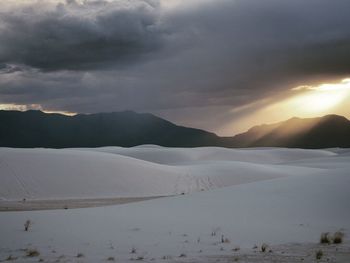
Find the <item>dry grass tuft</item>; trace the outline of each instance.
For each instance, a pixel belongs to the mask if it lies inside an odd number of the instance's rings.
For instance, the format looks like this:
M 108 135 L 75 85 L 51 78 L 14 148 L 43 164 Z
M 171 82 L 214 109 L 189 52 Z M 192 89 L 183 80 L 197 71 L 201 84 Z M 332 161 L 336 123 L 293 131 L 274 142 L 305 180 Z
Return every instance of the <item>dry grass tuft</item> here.
M 40 254 L 38 250 L 34 249 L 28 249 L 26 252 L 26 256 L 29 257 L 38 257 Z
M 31 220 L 27 219 L 29 220 L 26 220 L 26 222 L 24 224 L 25 231 L 28 231 L 32 224 Z
M 17 257 L 12 257 L 14 256 L 10 255 L 4 260 L 7 261 L 13 261 L 17 259 Z
M 337 232 L 335 232 L 333 238 L 333 243 L 335 244 L 339 244 L 343 243 L 344 233 L 343 233 L 339 231 Z
M 329 232 L 324 232 L 326 233 L 322 233 L 320 239 L 320 243 L 323 244 L 330 244 L 332 242 L 332 238 Z
M 262 244 L 260 250 L 261 248 L 261 252 L 266 252 L 268 247 L 269 246 L 265 243 Z
M 318 252 L 317 250 L 315 256 L 316 260 L 321 260 L 323 256 L 323 251 L 322 250 L 318 250 Z

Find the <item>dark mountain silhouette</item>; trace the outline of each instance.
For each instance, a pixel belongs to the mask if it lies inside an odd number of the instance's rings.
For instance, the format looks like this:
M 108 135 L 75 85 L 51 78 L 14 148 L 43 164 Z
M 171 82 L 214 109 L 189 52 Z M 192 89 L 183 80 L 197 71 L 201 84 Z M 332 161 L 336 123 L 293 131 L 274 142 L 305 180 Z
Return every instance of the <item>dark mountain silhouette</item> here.
M 75 116 L 68 116 L 57 114 L 47 114 L 40 111 L 29 111 L 25 112 L 13 111 L 0 111 L 0 147 L 20 147 L 24 148 L 35 147 L 61 148 L 78 147 L 122 146 L 129 147 L 144 144 L 153 144 L 171 147 L 188 147 L 211 146 L 234 147 L 277 147 L 310 148 L 350 147 L 350 121 L 343 117 L 335 115 L 330 115 L 320 118 L 313 118 L 307 119 L 293 118 L 284 122 L 268 125 L 255 126 L 246 132 L 232 137 L 220 137 L 207 131 L 179 126 L 151 114 L 137 113 L 129 111 L 110 113 L 86 114 L 79 114 Z
M 322 148 L 341 147 L 346 148 L 350 147 L 350 121 L 344 117 L 336 115 L 327 115 L 327 116 L 316 118 L 308 118 L 304 119 L 298 118 L 292 118 L 286 121 L 274 124 L 256 126 L 244 133 L 235 136 L 230 140 L 231 146 L 238 147 L 278 147 L 301 148 L 308 148 L 313 149 Z
M 90 115 L 81 114 L 73 116 L 67 116 L 59 114 L 47 114 L 40 111 L 29 111 L 25 112 L 13 111 L 0 111 L 0 146 L 13 147 L 46 147 L 55 148 L 78 147 L 119 146 L 129 147 L 144 144 L 154 144 L 172 147 L 191 147 L 213 145 L 219 144 L 220 139 L 217 135 L 202 130 L 182 127 L 150 114 L 141 114 L 130 111 L 111 113 L 90 114 Z

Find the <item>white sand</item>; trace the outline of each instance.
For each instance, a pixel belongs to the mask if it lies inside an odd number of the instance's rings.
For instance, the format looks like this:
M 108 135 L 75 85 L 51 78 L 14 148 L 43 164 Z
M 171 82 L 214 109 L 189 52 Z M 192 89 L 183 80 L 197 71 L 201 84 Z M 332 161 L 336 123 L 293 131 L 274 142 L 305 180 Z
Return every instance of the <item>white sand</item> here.
M 278 163 L 310 158 L 334 156 L 336 154 L 326 151 L 274 149 L 238 150 L 218 148 L 173 149 L 147 146 L 130 149 L 115 147 L 92 149 L 65 149 L 61 150 L 43 149 L 22 149 L 0 148 L 0 199 L 7 200 L 20 200 L 24 198 L 28 200 L 103 198 L 132 197 L 141 197 L 173 195 L 211 189 L 245 183 L 294 175 L 318 173 L 320 169 L 314 168 L 290 166 L 286 165 L 282 168 Z
M 342 230 L 346 235 L 345 245 L 323 249 L 332 262 L 349 262 L 350 258 L 348 238 L 350 227 L 350 176 L 349 172 L 350 158 L 346 151 L 315 151 L 276 149 L 265 149 L 233 150 L 215 148 L 185 149 L 167 149 L 156 147 L 139 147 L 124 150 L 129 154 L 131 150 L 147 150 L 142 159 L 151 155 L 152 151 L 164 150 L 164 155 L 153 156 L 155 163 L 128 157 L 115 153 L 97 153 L 102 149 L 77 150 L 21 150 L 3 149 L 1 158 L 21 171 L 25 189 L 31 190 L 30 194 L 37 193 L 37 197 L 45 196 L 56 197 L 49 192 L 55 185 L 50 182 L 54 173 L 56 182 L 63 178 L 63 182 L 57 183 L 56 195 L 60 197 L 75 192 L 78 197 L 86 193 L 72 183 L 77 181 L 81 183 L 89 168 L 102 171 L 98 181 L 101 186 L 94 189 L 94 175 L 89 176 L 92 198 L 97 198 L 101 190 L 105 196 L 110 193 L 103 187 L 101 180 L 113 179 L 117 188 L 112 194 L 132 194 L 139 196 L 161 192 L 170 194 L 179 189 L 179 184 L 174 188 L 172 177 L 184 177 L 185 187 L 191 194 L 161 198 L 142 202 L 94 208 L 42 211 L 0 212 L 0 260 L 12 255 L 18 258 L 16 262 L 37 262 L 39 257 L 27 258 L 21 249 L 36 248 L 46 261 L 77 262 L 105 262 L 108 257 L 113 256 L 117 262 L 128 262 L 132 258 L 143 257 L 145 262 L 201 262 L 232 261 L 235 252 L 231 250 L 238 245 L 241 249 L 241 262 L 284 262 L 297 262 L 273 255 L 264 258 L 253 254 L 252 247 L 256 244 L 268 243 L 277 252 L 294 253 L 297 260 L 304 255 L 307 263 L 312 261 L 321 232 Z M 160 164 L 160 158 L 174 154 L 181 157 L 173 158 L 172 165 Z M 51 168 L 60 166 L 64 172 L 70 169 L 78 174 L 70 177 Z M 33 224 L 28 233 L 23 230 L 23 224 L 29 218 Z M 45 169 L 36 167 L 41 160 L 47 160 Z M 93 168 L 92 160 L 100 161 L 112 169 L 100 164 Z M 6 189 L 1 185 L 2 198 L 7 198 Z M 222 234 L 231 242 L 220 244 Z M 195 192 L 203 186 L 208 186 L 208 191 Z M 76 259 L 77 253 L 83 253 L 85 257 Z M 44 170 L 56 172 L 33 174 Z M 32 175 L 32 180 L 24 180 L 28 174 Z M 197 180 L 203 180 L 202 185 L 196 186 Z M 294 243 L 300 244 L 301 250 L 296 249 Z M 75 169 L 74 163 L 83 159 Z M 206 183 L 209 177 L 214 186 Z M 152 168 L 160 172 L 154 176 Z M 135 254 L 130 253 L 133 247 L 137 250 Z M 18 197 L 19 190 L 11 197 Z M 187 258 L 178 258 L 184 253 Z M 13 157 L 8 157 L 5 153 L 11 153 Z M 48 188 L 41 191 L 41 185 Z M 27 167 L 23 171 L 17 167 Z M 119 166 L 124 171 L 120 175 Z M 186 160 L 182 153 L 190 158 Z M 31 188 L 26 185 L 37 185 Z M 85 172 L 80 172 L 80 166 Z

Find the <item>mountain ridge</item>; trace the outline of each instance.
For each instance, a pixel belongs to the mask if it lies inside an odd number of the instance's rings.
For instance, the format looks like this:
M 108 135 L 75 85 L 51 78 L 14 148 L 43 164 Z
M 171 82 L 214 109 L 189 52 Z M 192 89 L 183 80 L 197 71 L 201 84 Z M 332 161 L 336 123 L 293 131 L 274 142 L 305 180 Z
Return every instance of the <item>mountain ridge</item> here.
M 294 117 L 284 121 L 276 123 L 259 125 L 250 128 L 247 132 L 239 134 L 233 137 L 234 142 L 232 143 L 237 147 L 278 147 L 301 148 L 321 148 L 342 147 L 346 148 L 350 147 L 350 121 L 343 116 L 332 114 L 321 117 L 309 118 L 304 118 Z
M 118 146 L 129 147 L 145 144 L 154 144 L 169 147 L 191 147 L 214 146 L 234 148 L 253 147 L 278 147 L 318 149 L 322 148 L 341 147 L 346 148 L 350 147 L 350 121 L 343 116 L 332 114 L 315 118 L 302 118 L 294 117 L 282 122 L 254 126 L 244 133 L 229 137 L 220 137 L 214 133 L 199 129 L 181 126 L 149 113 L 138 113 L 131 111 L 88 114 L 80 114 L 69 116 L 57 113 L 45 113 L 41 111 L 31 110 L 25 112 L 15 111 L 2 111 L 0 113 L 0 147 L 35 148 L 33 147 L 56 148 L 87 147 Z

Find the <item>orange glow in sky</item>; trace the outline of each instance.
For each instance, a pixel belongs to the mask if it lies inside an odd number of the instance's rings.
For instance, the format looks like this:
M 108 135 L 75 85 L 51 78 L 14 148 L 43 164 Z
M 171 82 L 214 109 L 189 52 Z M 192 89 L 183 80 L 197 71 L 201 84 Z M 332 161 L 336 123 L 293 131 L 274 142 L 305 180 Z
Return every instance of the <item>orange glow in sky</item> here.
M 291 96 L 281 101 L 278 101 L 261 108 L 253 113 L 242 117 L 242 118 L 233 120 L 233 122 L 221 128 L 218 132 L 219 134 L 230 135 L 246 131 L 253 126 L 265 123 L 271 123 L 283 121 L 293 117 L 299 117 L 303 118 L 323 116 L 329 114 L 337 114 L 350 118 L 350 78 L 341 80 L 337 83 L 326 83 L 315 86 L 304 85 L 296 87 L 291 90 Z

